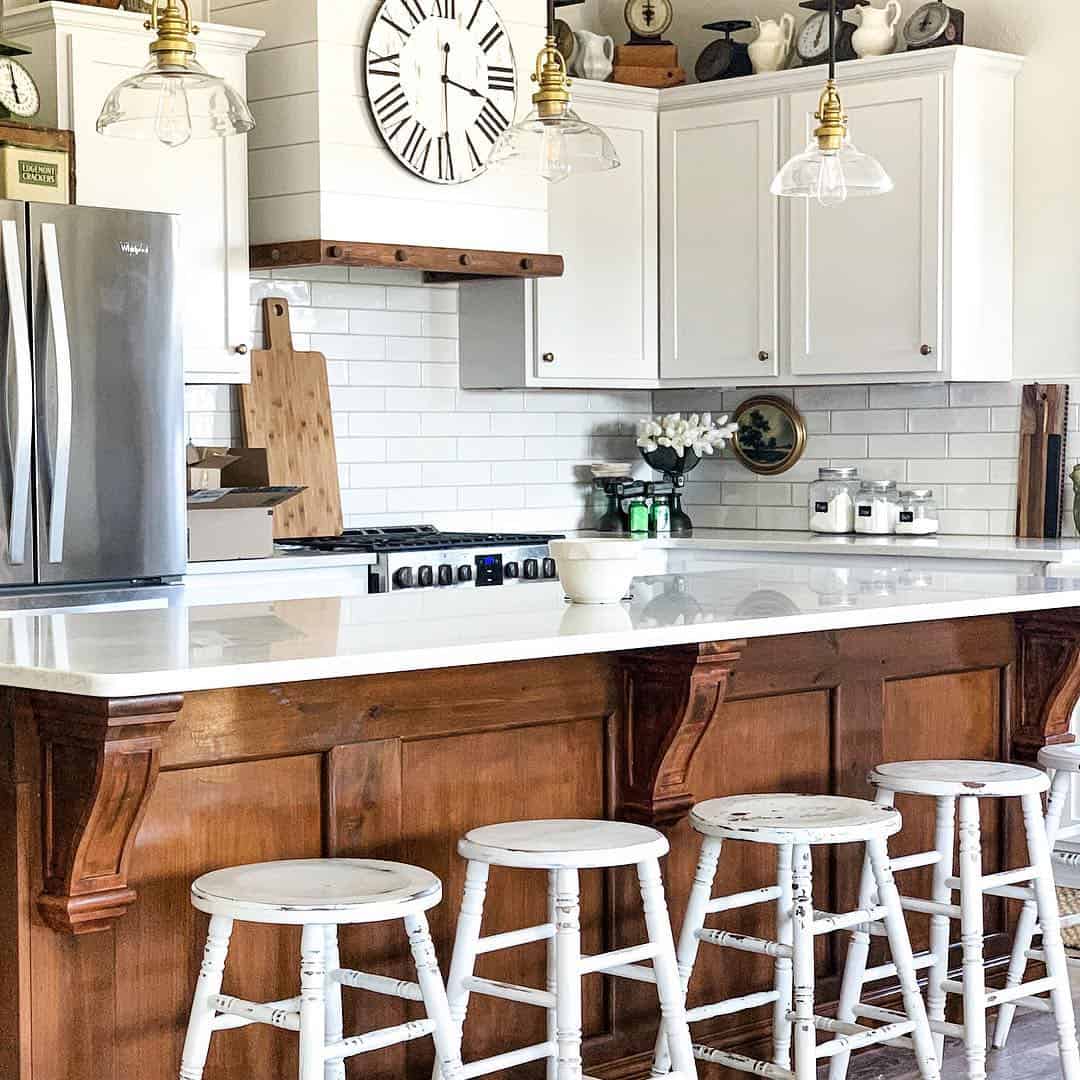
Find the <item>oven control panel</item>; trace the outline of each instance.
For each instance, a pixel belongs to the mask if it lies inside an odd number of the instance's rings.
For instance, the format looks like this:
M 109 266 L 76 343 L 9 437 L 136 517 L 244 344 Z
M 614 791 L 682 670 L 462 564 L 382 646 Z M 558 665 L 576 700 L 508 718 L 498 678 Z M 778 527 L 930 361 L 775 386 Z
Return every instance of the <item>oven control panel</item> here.
M 388 553 L 379 555 L 377 564 L 370 569 L 370 592 L 387 592 L 405 589 L 489 587 L 554 580 L 558 577 L 555 562 L 550 556 L 546 544 L 487 551 L 466 548 Z

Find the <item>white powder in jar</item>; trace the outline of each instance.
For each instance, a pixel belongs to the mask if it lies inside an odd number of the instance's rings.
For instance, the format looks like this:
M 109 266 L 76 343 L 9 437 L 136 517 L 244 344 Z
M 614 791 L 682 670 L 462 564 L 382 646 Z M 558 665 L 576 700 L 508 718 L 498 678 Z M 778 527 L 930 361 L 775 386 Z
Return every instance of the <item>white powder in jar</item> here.
M 939 520 L 935 517 L 915 517 L 910 521 L 905 521 L 902 513 L 898 519 L 894 531 L 899 535 L 927 535 L 936 534 L 940 529 Z
M 856 533 L 876 535 L 888 535 L 892 533 L 896 518 L 895 504 L 883 497 L 875 498 L 868 500 L 862 499 L 856 505 L 854 528 Z
M 845 490 L 841 490 L 826 502 L 818 501 L 812 502 L 810 509 L 810 530 L 814 532 L 838 534 L 849 533 L 853 531 L 855 520 L 855 505 L 851 494 Z

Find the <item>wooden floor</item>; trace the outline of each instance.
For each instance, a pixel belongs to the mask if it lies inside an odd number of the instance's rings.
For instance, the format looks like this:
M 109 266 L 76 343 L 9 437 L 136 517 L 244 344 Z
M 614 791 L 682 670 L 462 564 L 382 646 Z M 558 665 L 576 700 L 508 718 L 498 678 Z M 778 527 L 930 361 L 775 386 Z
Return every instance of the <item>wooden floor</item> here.
M 1001 1051 L 991 1051 L 988 1057 L 987 1077 L 1008 1080 L 1053 1080 L 1061 1075 L 1056 1045 L 1053 1021 L 1047 1014 L 1018 1013 L 1007 1047 Z M 848 1080 L 918 1080 L 919 1076 L 910 1054 L 889 1048 L 853 1057 Z M 946 1044 L 945 1059 L 941 1074 L 943 1080 L 963 1080 L 965 1073 L 962 1044 L 950 1039 Z M 1075 998 L 1080 1016 L 1080 994 Z M 820 1075 L 826 1076 L 829 1068 L 825 1066 Z M 992 1020 L 987 1034 L 992 1036 Z

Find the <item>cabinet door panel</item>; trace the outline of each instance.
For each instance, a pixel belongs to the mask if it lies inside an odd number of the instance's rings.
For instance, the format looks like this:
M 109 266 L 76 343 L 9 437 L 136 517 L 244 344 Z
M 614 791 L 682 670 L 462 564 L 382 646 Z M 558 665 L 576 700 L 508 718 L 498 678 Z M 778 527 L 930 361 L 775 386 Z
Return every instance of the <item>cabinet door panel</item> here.
M 878 158 L 892 177 L 896 190 L 885 196 L 850 199 L 839 207 L 824 208 L 815 202 L 791 201 L 790 313 L 789 348 L 793 375 L 933 374 L 943 370 L 942 303 L 943 120 L 941 75 L 930 75 L 841 88 L 853 138 L 859 149 Z M 791 96 L 790 140 L 793 153 L 805 146 L 816 123 L 817 91 Z M 932 350 L 927 356 L 920 352 L 924 344 Z
M 665 378 L 760 378 L 778 375 L 778 205 L 768 189 L 778 165 L 778 100 L 769 99 L 735 103 L 726 102 L 677 110 L 661 115 L 661 187 L 664 193 L 661 211 L 661 375 Z
M 552 187 L 549 196 L 549 247 L 565 257 L 565 273 L 561 278 L 540 280 L 537 285 L 536 378 L 564 384 L 568 380 L 610 381 L 655 380 L 657 376 L 657 280 L 656 118 L 653 111 L 600 106 L 585 102 L 581 113 L 608 132 L 622 163 L 612 172 L 579 175 Z
M 248 357 L 235 351 L 248 340 L 248 268 L 246 138 L 194 140 L 176 149 L 155 142 L 102 137 L 94 130 L 100 105 L 113 86 L 146 65 L 146 40 L 132 36 L 90 35 L 72 38 L 70 92 L 66 108 L 78 145 L 78 202 L 84 205 L 170 212 L 181 214 L 181 263 L 179 277 L 184 314 L 185 379 L 189 382 L 237 382 L 249 379 Z M 203 46 L 199 60 L 244 92 L 245 59 Z

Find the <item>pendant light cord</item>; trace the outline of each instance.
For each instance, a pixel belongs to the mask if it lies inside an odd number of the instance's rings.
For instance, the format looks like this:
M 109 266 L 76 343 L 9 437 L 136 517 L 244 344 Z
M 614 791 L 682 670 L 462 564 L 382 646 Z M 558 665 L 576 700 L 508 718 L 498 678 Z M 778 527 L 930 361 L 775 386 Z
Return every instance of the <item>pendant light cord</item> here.
M 554 0 L 547 0 L 547 37 L 553 37 L 555 33 L 554 27 L 555 23 L 555 5 Z
M 829 18 L 829 80 L 835 80 L 836 74 L 836 0 L 829 0 L 828 16 Z M 553 11 L 553 0 L 548 0 L 552 5 Z

